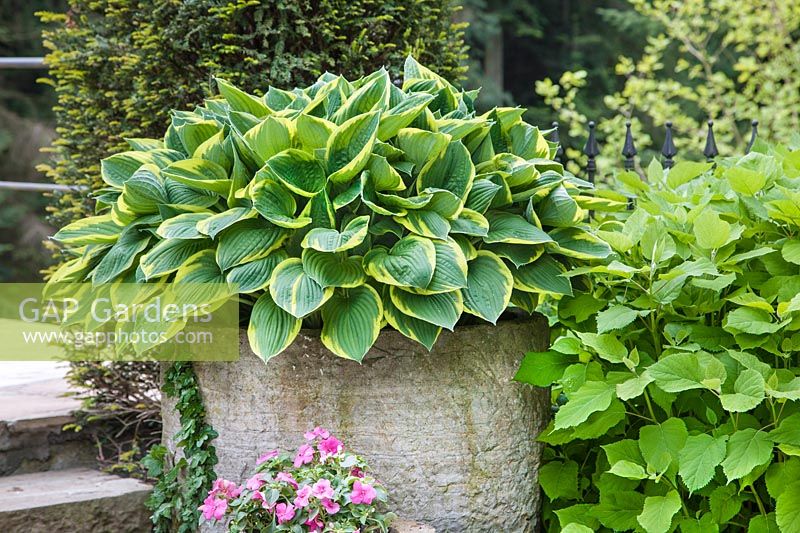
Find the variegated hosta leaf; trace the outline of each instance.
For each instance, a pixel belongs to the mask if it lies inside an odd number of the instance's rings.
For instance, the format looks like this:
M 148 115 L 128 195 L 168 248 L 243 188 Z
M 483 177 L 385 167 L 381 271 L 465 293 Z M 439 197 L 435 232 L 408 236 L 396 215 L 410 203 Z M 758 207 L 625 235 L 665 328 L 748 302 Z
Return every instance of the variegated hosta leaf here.
M 109 213 L 97 216 L 85 218 L 74 222 L 63 228 L 55 234 L 54 239 L 66 245 L 76 246 L 75 247 L 93 244 L 107 244 L 116 242 L 119 238 L 123 228 L 116 224 Z
M 604 259 L 610 256 L 612 252 L 611 248 L 608 244 L 597 237 L 584 230 L 572 227 L 574 228 L 558 228 L 551 231 L 550 235 L 554 240 L 557 245 L 557 252 L 563 255 L 583 260 Z
M 245 92 L 226 81 L 216 77 L 216 81 L 220 92 L 233 110 L 248 113 L 258 118 L 264 117 L 272 112 L 260 99 Z
M 198 240 L 170 240 L 161 240 L 141 258 L 140 266 L 143 273 L 148 280 L 156 278 L 176 271 L 192 256 L 200 251 L 210 247 L 212 242 L 206 239 Z
M 390 250 L 383 247 L 375 247 L 364 256 L 363 264 L 366 272 L 376 280 L 389 285 L 425 289 L 432 280 L 436 262 L 436 250 L 431 240 L 420 236 L 412 235 L 400 239 Z
M 409 125 L 425 108 L 435 97 L 429 94 L 416 94 L 407 97 L 401 102 L 383 113 L 378 132 L 378 140 L 385 141 L 395 136 L 403 128 Z
M 326 156 L 328 179 L 334 183 L 346 183 L 356 176 L 367 164 L 377 135 L 377 131 L 380 120 L 380 112 L 375 111 L 349 119 L 333 131 L 326 145 Z
M 302 260 L 298 258 L 289 258 L 280 263 L 273 271 L 269 286 L 270 294 L 277 305 L 296 318 L 302 318 L 322 306 L 330 297 L 333 293 L 333 288 L 324 288 L 318 283 L 305 271 Z
M 297 135 L 306 151 L 313 154 L 316 149 L 324 149 L 332 133 L 336 127 L 335 124 L 322 118 L 313 116 L 306 114 L 301 114 L 297 120 Z
M 289 234 L 285 229 L 275 226 L 262 219 L 250 219 L 238 222 L 219 234 L 216 254 L 217 262 L 222 270 L 226 271 L 231 268 L 239 265 L 265 257 L 280 247 L 283 242 L 288 238 Z
M 292 147 L 292 142 L 294 126 L 293 122 L 286 118 L 272 116 L 268 116 L 265 120 L 254 126 L 243 135 L 244 140 L 250 148 L 255 157 L 255 161 L 261 166 L 274 156 L 279 153 Z
M 172 162 L 177 161 L 183 158 L 182 154 L 174 150 L 162 149 L 157 149 L 147 152 L 130 151 L 113 155 L 101 161 L 101 174 L 103 181 L 109 185 L 121 188 L 124 184 L 142 165 L 149 164 L 153 164 L 160 168 L 167 166 Z
M 342 252 L 354 248 L 362 243 L 367 235 L 369 227 L 369 216 L 361 216 L 353 219 L 345 226 L 342 233 L 334 229 L 322 228 L 314 228 L 306 235 L 302 243 L 303 248 L 310 248 L 322 252 Z
M 214 216 L 211 213 L 205 212 L 199 213 L 183 213 L 167 219 L 162 222 L 156 230 L 157 235 L 163 239 L 202 239 L 207 236 L 197 229 L 198 223 Z
M 280 353 L 291 344 L 300 330 L 303 321 L 295 317 L 285 311 L 274 302 L 268 290 L 256 302 L 251 313 L 248 329 L 248 338 L 250 346 L 253 352 L 265 361 Z
M 231 182 L 225 169 L 221 166 L 213 162 L 202 159 L 188 159 L 177 161 L 162 169 L 162 175 L 196 189 L 210 191 L 222 195 L 227 195 L 231 186 Z
M 369 285 L 365 284 L 354 288 L 347 289 L 337 288 L 321 311 L 323 326 L 321 337 L 323 344 L 336 355 L 360 362 L 374 343 L 380 332 L 383 314 L 383 309 L 381 299 L 377 292 Z
M 400 311 L 394 304 L 390 296 L 390 289 L 385 287 L 382 301 L 384 310 L 384 318 L 389 325 L 407 337 L 422 344 L 431 350 L 437 339 L 442 329 L 441 327 L 405 314 Z
M 139 254 L 145 250 L 150 243 L 151 237 L 149 233 L 142 231 L 135 225 L 123 231 L 116 243 L 109 249 L 94 269 L 92 277 L 93 285 L 111 282 L 131 267 Z
M 410 289 L 421 294 L 430 294 L 448 292 L 466 287 L 468 270 L 467 260 L 460 246 L 452 239 L 445 240 L 432 240 L 436 255 L 434 272 L 430 282 L 425 289 Z
M 544 231 L 525 220 L 522 216 L 506 212 L 498 211 L 489 211 L 486 216 L 489 223 L 489 230 L 483 241 L 490 243 L 527 244 L 543 244 L 553 241 Z
M 460 141 L 452 141 L 447 146 L 437 157 L 429 161 L 420 171 L 417 181 L 417 190 L 421 192 L 428 188 L 433 188 L 448 191 L 460 198 L 465 199 L 470 190 L 475 174 L 475 169 L 467 149 Z
M 266 257 L 259 259 L 231 268 L 228 272 L 226 278 L 229 284 L 236 285 L 238 292 L 243 293 L 251 293 L 266 288 L 270 281 L 273 271 L 277 265 L 288 258 L 288 254 L 283 250 L 277 250 Z
M 468 263 L 467 286 L 461 290 L 464 300 L 464 310 L 494 324 L 508 306 L 511 299 L 514 279 L 510 270 L 500 258 L 491 252 L 479 250 L 476 258 Z
M 367 280 L 362 264 L 362 256 L 351 256 L 341 253 L 331 253 L 318 251 L 307 247 L 302 254 L 302 260 L 304 271 L 323 288 L 332 287 L 350 288 L 359 286 Z
M 295 212 L 297 208 L 296 201 L 290 192 L 280 184 L 271 180 L 255 181 L 250 194 L 255 210 L 268 221 L 280 227 L 297 229 L 308 225 L 313 221 L 308 217 L 295 217 Z
M 206 215 L 203 219 L 198 221 L 196 227 L 197 231 L 214 239 L 221 232 L 239 221 L 256 217 L 258 213 L 254 209 L 243 207 L 236 207 L 211 216 Z
M 397 135 L 397 141 L 398 147 L 405 153 L 405 158 L 413 163 L 417 172 L 423 168 L 426 162 L 437 156 L 446 149 L 449 144 L 451 139 L 449 135 L 422 130 L 414 128 L 404 128 L 399 131 Z
M 306 197 L 311 197 L 324 189 L 326 182 L 325 170 L 322 165 L 313 155 L 303 151 L 294 149 L 289 149 L 270 158 L 263 169 L 256 175 L 256 181 L 263 173 L 270 178 L 279 180 L 293 193 Z
M 390 290 L 390 296 L 395 306 L 403 313 L 446 329 L 453 330 L 463 311 L 463 298 L 461 292 L 457 290 L 451 292 L 421 295 L 409 292 L 393 285 Z
M 446 239 L 451 230 L 451 226 L 449 221 L 437 212 L 424 209 L 408 211 L 404 216 L 398 216 L 392 217 L 395 221 L 411 232 L 426 237 L 436 239 Z
M 514 288 L 520 290 L 528 292 L 546 292 L 561 295 L 572 295 L 572 289 L 569 278 L 561 275 L 567 272 L 565 266 L 549 255 L 545 255 L 531 263 L 518 268 L 512 272 L 514 279 Z

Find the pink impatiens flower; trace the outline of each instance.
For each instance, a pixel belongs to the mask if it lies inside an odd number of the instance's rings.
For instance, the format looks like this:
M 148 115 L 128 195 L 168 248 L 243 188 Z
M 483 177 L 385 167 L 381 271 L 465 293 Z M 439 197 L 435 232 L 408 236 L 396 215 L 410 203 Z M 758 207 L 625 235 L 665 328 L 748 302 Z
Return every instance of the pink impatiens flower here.
M 242 487 L 231 481 L 219 478 L 213 482 L 212 488 L 209 494 L 220 495 L 226 498 L 231 499 L 238 497 L 242 491 Z
M 343 448 L 342 442 L 332 436 L 327 438 L 319 442 L 318 448 L 321 454 L 321 461 L 323 461 L 329 456 L 337 455 L 342 452 Z
M 255 491 L 252 496 L 252 500 L 257 502 L 261 502 L 262 508 L 269 510 L 267 511 L 272 511 L 274 507 L 274 504 L 269 504 L 263 492 L 261 491 Z
M 312 430 L 305 433 L 304 436 L 306 440 L 311 441 L 317 438 L 325 439 L 329 437 L 330 435 L 329 431 L 319 426 L 317 426 Z
M 256 491 L 260 489 L 265 484 L 264 475 L 263 473 L 257 473 L 248 479 L 245 486 L 249 490 Z
M 289 521 L 293 519 L 295 515 L 295 509 L 292 504 L 282 503 L 278 503 L 275 507 L 275 512 L 278 523 L 281 524 Z
M 312 493 L 315 497 L 319 499 L 328 498 L 334 498 L 334 493 L 333 489 L 329 480 L 325 479 L 320 479 L 313 485 L 312 489 Z
M 302 508 L 308 506 L 309 502 L 309 499 L 312 494 L 312 490 L 310 486 L 305 485 L 297 491 L 297 496 L 294 501 L 294 506 L 297 508 Z
M 369 505 L 376 498 L 377 494 L 374 488 L 367 484 L 363 484 L 357 480 L 354 483 L 352 492 L 350 496 L 351 502 L 355 504 L 365 504 Z
M 294 467 L 297 468 L 305 464 L 312 462 L 314 453 L 314 448 L 306 444 L 300 445 L 300 447 L 294 459 Z
M 214 495 L 210 494 L 204 501 L 203 505 L 198 508 L 202 513 L 204 520 L 221 520 L 224 516 L 228 506 L 228 501 L 224 498 L 218 498 Z
M 256 465 L 260 465 L 280 455 L 277 449 L 276 450 L 272 450 L 264 453 L 257 458 Z
M 324 522 L 318 514 L 313 517 L 308 519 L 303 524 L 309 527 L 309 532 L 313 532 L 322 531 L 324 527 Z
M 280 472 L 276 475 L 275 479 L 280 482 L 284 482 L 296 489 L 298 488 L 298 485 L 291 474 L 286 472 Z
M 326 512 L 330 515 L 336 514 L 340 509 L 340 505 L 332 500 L 328 498 L 323 498 L 321 501 L 322 506 L 325 508 Z

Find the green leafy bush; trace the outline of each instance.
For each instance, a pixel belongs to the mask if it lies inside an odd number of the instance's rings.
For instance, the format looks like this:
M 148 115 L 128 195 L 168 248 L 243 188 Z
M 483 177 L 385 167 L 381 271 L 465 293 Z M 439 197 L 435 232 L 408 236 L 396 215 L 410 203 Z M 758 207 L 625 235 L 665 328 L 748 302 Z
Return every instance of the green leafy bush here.
M 598 223 L 598 234 L 613 247 L 615 254 L 604 264 L 576 269 L 567 275 L 582 277 L 589 290 L 560 302 L 559 319 L 569 331 L 557 339 L 548 352 L 528 354 L 516 379 L 542 386 L 551 385 L 557 415 L 539 439 L 548 444 L 547 463 L 540 472 L 540 482 L 549 501 L 545 514 L 551 531 L 570 526 L 574 532 L 586 529 L 643 530 L 647 532 L 740 530 L 796 532 L 800 526 L 800 388 L 800 239 L 800 150 L 763 148 L 761 152 L 713 164 L 684 162 L 665 172 L 655 161 L 648 170 L 648 183 L 629 172 L 618 177 L 638 198 L 638 207 L 623 220 L 607 217 Z
M 91 279 L 96 284 L 120 280 L 231 283 L 254 300 L 248 336 L 253 350 L 266 360 L 290 345 L 303 324 L 322 327 L 322 342 L 335 354 L 360 361 L 386 323 L 430 348 L 443 328 L 452 329 L 464 312 L 494 323 L 510 304 L 532 313 L 538 293 L 571 294 L 570 281 L 562 276 L 569 258 L 588 259 L 608 256 L 610 247 L 584 230 L 581 191 L 590 185 L 570 175 L 549 158 L 553 149 L 538 129 L 521 121 L 522 108 L 498 108 L 478 117 L 473 109 L 474 92 L 463 92 L 409 57 L 402 89 L 395 86 L 383 68 L 354 82 L 327 73 L 309 87 L 287 91 L 271 87 L 262 98 L 251 95 L 220 79 L 221 98 L 211 98 L 193 112 L 176 111 L 164 140 L 130 139 L 131 150 L 102 160 L 102 174 L 107 186 L 97 198 L 103 214 L 81 220 L 62 229 L 56 236 L 76 256 L 54 276 L 54 280 Z

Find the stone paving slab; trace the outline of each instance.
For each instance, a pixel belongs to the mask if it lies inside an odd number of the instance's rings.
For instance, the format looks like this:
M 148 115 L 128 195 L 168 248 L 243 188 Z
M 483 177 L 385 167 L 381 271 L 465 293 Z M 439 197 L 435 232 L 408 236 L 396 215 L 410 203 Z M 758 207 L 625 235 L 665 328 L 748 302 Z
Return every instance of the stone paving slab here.
M 103 532 L 134 533 L 150 531 L 149 512 L 143 505 L 151 490 L 150 485 L 132 478 L 123 478 L 87 469 L 73 469 L 61 471 L 18 475 L 0 478 L 0 522 L 4 533 Z
M 60 417 L 66 417 L 80 405 L 80 401 L 74 398 L 63 396 L 71 390 L 64 378 L 67 370 L 65 363 L 47 362 L 0 362 L 0 421 L 12 422 L 21 420 Z

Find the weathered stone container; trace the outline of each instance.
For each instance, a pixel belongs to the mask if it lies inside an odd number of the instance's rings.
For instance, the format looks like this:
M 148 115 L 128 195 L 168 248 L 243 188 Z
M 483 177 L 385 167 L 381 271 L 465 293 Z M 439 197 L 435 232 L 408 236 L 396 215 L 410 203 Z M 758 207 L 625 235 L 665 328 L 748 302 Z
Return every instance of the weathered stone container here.
M 350 449 L 364 456 L 388 489 L 393 510 L 405 518 L 431 525 L 439 532 L 528 532 L 537 528 L 539 501 L 537 477 L 541 448 L 535 439 L 548 421 L 549 404 L 546 391 L 511 381 L 525 351 L 546 349 L 548 338 L 547 323 L 540 315 L 524 320 L 457 328 L 454 333 L 443 332 L 432 352 L 392 330 L 383 331 L 361 365 L 335 356 L 325 349 L 313 331 L 303 331 L 289 348 L 266 365 L 250 351 L 245 333 L 241 339 L 241 359 L 233 363 L 199 363 L 195 365 L 211 425 L 220 433 L 215 443 L 219 461 L 216 474 L 234 480 L 245 480 L 260 452 L 274 448 L 294 449 L 302 443 L 304 430 L 319 425 L 329 428 Z M 178 420 L 168 403 L 164 406 L 164 434 L 168 442 L 178 427 Z

